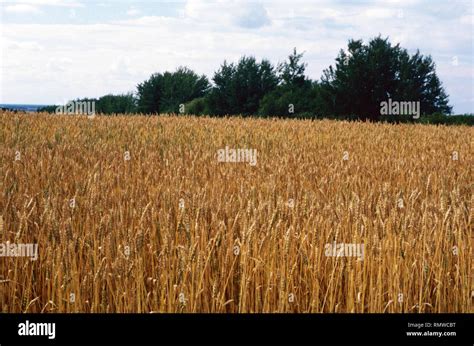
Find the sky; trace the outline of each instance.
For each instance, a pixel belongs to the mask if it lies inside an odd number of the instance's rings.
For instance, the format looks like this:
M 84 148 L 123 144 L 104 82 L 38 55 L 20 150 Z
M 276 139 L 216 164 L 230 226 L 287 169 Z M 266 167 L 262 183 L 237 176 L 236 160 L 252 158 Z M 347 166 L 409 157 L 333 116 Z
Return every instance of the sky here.
M 303 59 L 307 64 L 306 74 L 314 80 L 319 80 L 324 69 L 333 64 L 339 50 L 347 48 L 348 39 L 361 39 L 365 42 L 376 36 L 388 37 L 393 44 L 399 43 L 412 54 L 418 49 L 424 55 L 431 55 L 436 65 L 436 70 L 449 97 L 454 113 L 474 113 L 474 17 L 472 0 L 278 0 L 271 1 L 250 0 L 196 0 L 168 1 L 156 0 L 138 1 L 116 0 L 0 0 L 0 103 L 41 104 L 64 104 L 70 99 L 134 92 L 137 84 L 147 79 L 152 73 L 176 70 L 178 66 L 186 66 L 211 78 L 223 61 L 234 62 L 245 54 L 268 59 L 275 64 L 284 61 L 294 48 L 304 53 Z

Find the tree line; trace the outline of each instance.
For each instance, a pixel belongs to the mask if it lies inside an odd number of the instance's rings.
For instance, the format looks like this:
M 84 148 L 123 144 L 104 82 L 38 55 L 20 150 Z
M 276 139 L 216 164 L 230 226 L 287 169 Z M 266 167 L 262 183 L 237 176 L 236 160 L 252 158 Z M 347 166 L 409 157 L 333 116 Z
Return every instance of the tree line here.
M 381 103 L 388 100 L 395 102 L 419 102 L 422 122 L 453 123 L 473 122 L 473 117 L 445 117 L 453 112 L 447 95 L 436 73 L 434 62 L 430 56 L 424 56 L 418 51 L 412 55 L 398 45 L 392 45 L 388 39 L 379 36 L 372 39 L 366 44 L 361 40 L 349 40 L 346 50 L 341 49 L 334 64 L 325 69 L 319 81 L 313 81 L 305 75 L 307 64 L 302 61 L 304 53 L 298 53 L 296 47 L 285 61 L 274 66 L 268 59 L 258 60 L 251 56 L 244 56 L 237 62 L 224 62 L 214 74 L 211 83 L 205 75 L 199 75 L 187 67 L 180 67 L 174 72 L 155 73 L 148 79 L 138 84 L 135 92 L 121 95 L 108 95 L 95 99 L 80 99 L 77 101 L 96 101 L 96 113 L 108 114 L 129 113 L 158 114 L 167 113 L 220 116 L 233 115 L 270 117 L 359 119 L 376 121 L 381 120 L 401 122 L 415 121 L 410 114 L 381 114 Z M 53 111 L 54 105 L 40 110 Z

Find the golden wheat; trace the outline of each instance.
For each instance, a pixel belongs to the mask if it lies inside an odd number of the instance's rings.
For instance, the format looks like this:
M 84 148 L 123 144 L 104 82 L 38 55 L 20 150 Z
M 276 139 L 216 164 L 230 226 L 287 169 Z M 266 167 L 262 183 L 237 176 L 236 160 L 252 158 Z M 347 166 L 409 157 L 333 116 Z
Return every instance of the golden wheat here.
M 0 257 L 0 307 L 5 312 L 473 312 L 472 207 L 473 128 L 466 127 L 376 124 L 359 122 L 160 116 L 117 116 L 103 117 L 32 115 L 4 112 L 0 114 L 0 243 L 39 244 L 38 261 L 22 257 Z M 216 152 L 224 147 L 256 149 L 258 164 L 218 162 Z M 363 244 L 363 257 L 327 257 L 326 246 L 335 243 Z

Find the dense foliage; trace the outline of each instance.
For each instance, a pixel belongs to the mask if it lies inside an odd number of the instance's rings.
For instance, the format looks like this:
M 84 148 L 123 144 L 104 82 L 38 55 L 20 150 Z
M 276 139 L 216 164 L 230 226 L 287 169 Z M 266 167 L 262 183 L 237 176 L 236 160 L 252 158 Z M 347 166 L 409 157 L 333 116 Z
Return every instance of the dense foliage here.
M 206 75 L 199 76 L 191 70 L 184 67 L 180 67 L 174 72 L 155 73 L 147 80 L 137 86 L 137 97 L 138 111 L 144 113 L 172 113 L 185 112 L 179 107 L 196 98 L 204 96 L 209 89 L 210 85 Z
M 307 64 L 302 61 L 304 53 L 298 53 L 295 48 L 286 61 L 275 66 L 265 59 L 258 61 L 253 57 L 244 56 L 236 63 L 224 62 L 214 74 L 211 84 L 205 75 L 199 75 L 189 68 L 181 67 L 173 72 L 154 73 L 149 79 L 138 84 L 136 92 L 124 95 L 107 95 L 97 99 L 79 99 L 96 102 L 96 112 L 104 114 L 131 113 L 156 114 L 163 113 L 174 113 L 217 116 L 232 115 L 271 117 L 357 119 L 392 122 L 414 122 L 442 124 L 472 124 L 472 116 L 447 117 L 453 111 L 448 102 L 448 97 L 435 71 L 435 64 L 430 56 L 424 56 L 418 51 L 412 55 L 398 45 L 392 45 L 388 39 L 378 36 L 364 44 L 362 40 L 350 40 L 346 50 L 341 50 L 335 60 L 335 64 L 324 70 L 320 81 L 314 81 L 305 75 Z M 396 113 L 384 112 L 382 105 L 389 102 L 393 103 L 417 105 L 418 113 Z M 40 110 L 54 112 L 56 106 L 49 106 Z

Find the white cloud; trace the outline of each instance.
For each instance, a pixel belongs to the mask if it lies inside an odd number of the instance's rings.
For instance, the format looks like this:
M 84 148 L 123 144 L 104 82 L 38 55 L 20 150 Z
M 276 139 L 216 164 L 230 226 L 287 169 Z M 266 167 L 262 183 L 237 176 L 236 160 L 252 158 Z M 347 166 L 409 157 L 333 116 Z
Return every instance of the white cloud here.
M 24 52 L 26 51 L 30 52 L 37 51 L 41 51 L 45 48 L 36 41 L 15 41 L 7 39 L 2 39 L 2 46 L 3 46 L 9 51 L 20 51 Z
M 24 14 L 28 14 L 41 13 L 41 12 L 37 7 L 27 4 L 16 4 L 14 5 L 10 5 L 5 7 L 5 12 L 10 13 Z
M 389 18 L 397 16 L 399 12 L 394 11 L 396 10 L 385 8 L 372 8 L 367 10 L 366 10 L 365 14 L 368 20 L 377 18 L 378 19 L 382 19 Z
M 464 15 L 460 17 L 460 23 L 463 24 L 468 24 L 472 26 L 474 26 L 474 15 L 472 14 L 470 15 Z
M 185 17 L 201 22 L 214 23 L 219 23 L 226 26 L 230 24 L 245 28 L 259 28 L 271 23 L 264 5 L 257 1 L 234 0 L 226 1 L 219 1 L 213 2 L 202 0 L 187 0 L 183 13 Z
M 26 5 L 38 7 L 41 6 L 49 6 L 72 7 L 81 7 L 85 6 L 82 3 L 75 0 L 3 0 L 1 1 L 8 4 L 9 3 L 21 5 Z
M 141 12 L 141 11 L 132 6 L 133 7 L 130 7 L 127 11 L 127 15 L 132 16 L 136 16 L 140 14 Z

